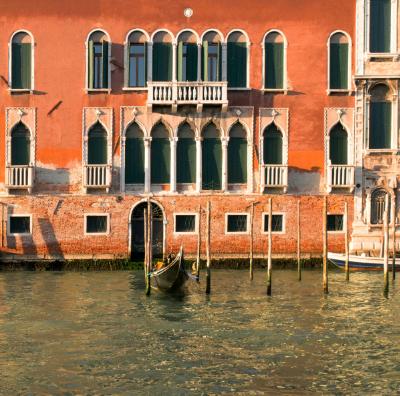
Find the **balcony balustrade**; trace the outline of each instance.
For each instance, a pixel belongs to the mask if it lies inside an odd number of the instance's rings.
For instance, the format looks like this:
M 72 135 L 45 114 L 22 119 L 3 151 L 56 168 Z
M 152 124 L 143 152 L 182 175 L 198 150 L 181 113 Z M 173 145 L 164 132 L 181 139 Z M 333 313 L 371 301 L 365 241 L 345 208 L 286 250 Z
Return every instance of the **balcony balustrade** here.
M 354 166 L 350 165 L 328 165 L 328 189 L 329 193 L 333 188 L 347 188 L 353 191 L 354 185 Z
M 16 165 L 12 166 L 6 166 L 6 189 L 27 189 L 30 193 L 33 186 L 34 176 L 34 167 L 29 165 Z
M 84 174 L 84 186 L 86 189 L 90 188 L 94 188 L 98 189 L 105 188 L 108 192 L 111 185 L 111 165 L 85 165 Z
M 285 192 L 287 191 L 288 183 L 288 165 L 262 165 L 261 180 L 261 192 L 264 192 L 264 188 L 281 188 Z

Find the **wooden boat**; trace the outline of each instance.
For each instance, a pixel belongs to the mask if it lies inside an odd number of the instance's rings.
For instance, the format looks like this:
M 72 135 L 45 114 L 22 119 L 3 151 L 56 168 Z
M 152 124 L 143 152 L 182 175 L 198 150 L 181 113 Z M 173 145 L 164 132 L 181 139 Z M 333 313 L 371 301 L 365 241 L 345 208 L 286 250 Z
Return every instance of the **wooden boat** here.
M 349 269 L 354 271 L 359 270 L 368 270 L 383 271 L 384 265 L 384 257 L 373 257 L 353 255 L 349 255 Z M 327 256 L 328 260 L 339 268 L 344 269 L 345 267 L 345 262 L 346 258 L 345 254 L 333 253 L 329 252 Z M 400 271 L 400 258 L 396 258 L 396 262 L 395 263 L 396 267 L 396 271 Z M 392 262 L 392 258 L 389 258 L 389 270 L 391 270 Z
M 154 279 L 158 289 L 168 292 L 171 291 L 176 291 L 182 288 L 183 286 L 189 278 L 189 274 L 187 272 L 184 267 L 183 250 L 181 246 L 180 251 L 172 262 L 166 266 L 151 273 L 151 277 Z

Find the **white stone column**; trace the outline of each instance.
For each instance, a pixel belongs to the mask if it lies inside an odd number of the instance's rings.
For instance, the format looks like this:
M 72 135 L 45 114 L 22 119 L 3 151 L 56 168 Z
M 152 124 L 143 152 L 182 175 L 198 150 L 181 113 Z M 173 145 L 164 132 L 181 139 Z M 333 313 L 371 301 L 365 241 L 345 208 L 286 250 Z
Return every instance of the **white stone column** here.
M 176 177 L 177 173 L 176 160 L 176 153 L 178 137 L 173 137 L 171 138 L 170 139 L 170 192 L 175 194 L 176 190 Z
M 248 140 L 247 149 L 247 193 L 249 194 L 253 193 L 253 186 L 254 188 L 253 179 L 254 178 L 253 171 L 253 147 L 252 140 L 251 142 L 249 138 Z
M 152 138 L 150 137 L 145 137 L 144 140 L 144 163 L 145 177 L 144 192 L 146 193 L 150 193 L 151 191 L 151 142 Z
M 126 151 L 126 136 L 121 137 L 121 151 L 120 156 L 121 160 L 120 173 L 120 192 L 123 193 L 125 192 L 125 179 L 126 159 L 125 155 Z
M 196 192 L 200 194 L 202 187 L 202 142 L 203 138 L 201 137 L 197 137 L 195 138 L 196 144 Z
M 222 189 L 224 192 L 228 190 L 228 149 L 229 137 L 223 137 L 221 138 L 222 146 Z

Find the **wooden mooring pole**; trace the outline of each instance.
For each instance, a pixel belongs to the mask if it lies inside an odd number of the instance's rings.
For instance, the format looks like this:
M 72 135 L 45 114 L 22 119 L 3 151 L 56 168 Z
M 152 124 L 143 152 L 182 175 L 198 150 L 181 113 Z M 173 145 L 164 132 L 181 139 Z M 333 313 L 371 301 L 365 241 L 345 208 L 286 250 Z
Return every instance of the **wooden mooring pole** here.
M 385 207 L 383 223 L 384 233 L 383 243 L 384 253 L 384 283 L 383 290 L 384 296 L 388 297 L 387 296 L 389 291 L 388 266 L 389 258 L 389 216 L 388 201 L 388 197 L 386 196 L 385 204 L 386 203 Z
M 327 234 L 327 198 L 328 197 L 324 196 L 323 209 L 323 290 L 324 294 L 328 294 L 329 291 L 328 286 L 328 277 L 327 258 L 327 239 L 328 241 Z
M 349 239 L 348 228 L 349 230 L 348 224 L 349 226 L 348 217 L 348 204 L 346 201 L 345 203 L 344 225 L 345 231 L 345 269 L 346 281 L 349 281 L 350 277 L 349 276 Z
M 151 203 L 152 202 L 148 201 L 147 208 L 147 215 L 146 219 L 147 225 L 147 255 L 146 253 L 147 259 L 146 282 L 146 294 L 148 297 L 151 293 L 151 278 L 152 256 L 152 210 Z
M 206 294 L 210 294 L 211 292 L 211 271 L 210 267 L 211 263 L 210 248 L 211 220 L 211 205 L 209 200 L 207 203 L 207 224 L 206 230 L 207 228 L 206 239 L 206 252 L 207 260 L 206 281 Z
M 250 259 L 249 268 L 250 273 L 249 274 L 250 280 L 253 280 L 253 244 L 254 232 L 253 228 L 254 218 L 254 209 L 255 203 L 253 202 L 251 203 L 250 212 L 250 254 L 249 261 Z
M 302 279 L 301 257 L 301 238 L 300 219 L 300 198 L 297 203 L 297 265 L 298 277 L 298 281 L 301 281 Z
M 198 226 L 197 224 L 198 230 L 197 249 L 196 268 L 196 279 L 198 283 L 200 279 L 200 270 L 201 250 L 201 207 L 199 204 L 198 211 Z
M 268 258 L 267 279 L 267 295 L 270 296 L 272 295 L 272 198 L 269 198 L 268 211 Z
M 395 281 L 396 275 L 396 254 L 397 256 L 396 247 L 396 221 L 397 217 L 396 210 L 396 194 L 393 199 L 393 211 L 392 209 L 393 215 L 393 231 L 392 240 L 393 244 L 392 251 L 393 256 L 392 259 L 392 281 Z

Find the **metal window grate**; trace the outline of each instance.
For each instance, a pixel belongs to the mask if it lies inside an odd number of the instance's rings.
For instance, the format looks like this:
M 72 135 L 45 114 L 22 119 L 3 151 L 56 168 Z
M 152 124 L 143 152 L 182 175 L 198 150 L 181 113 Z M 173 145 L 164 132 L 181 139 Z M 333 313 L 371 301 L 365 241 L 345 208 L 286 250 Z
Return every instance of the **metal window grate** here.
M 11 234 L 19 234 L 30 233 L 30 217 L 28 216 L 11 216 L 9 220 L 9 229 Z
M 330 231 L 343 231 L 343 217 L 344 219 L 343 215 L 339 214 L 329 214 L 331 215 L 327 215 L 327 230 Z
M 175 220 L 175 232 L 195 232 L 195 215 L 176 215 Z
M 275 215 L 273 213 L 272 218 L 272 232 L 282 232 L 283 230 L 283 215 L 279 214 Z M 270 215 L 266 214 L 264 216 L 264 232 L 268 232 L 269 230 L 269 216 Z
M 107 223 L 108 217 L 104 215 L 91 215 L 86 217 L 86 232 L 89 233 L 106 233 L 107 231 Z
M 227 232 L 247 232 L 247 215 L 228 215 L 227 220 Z

